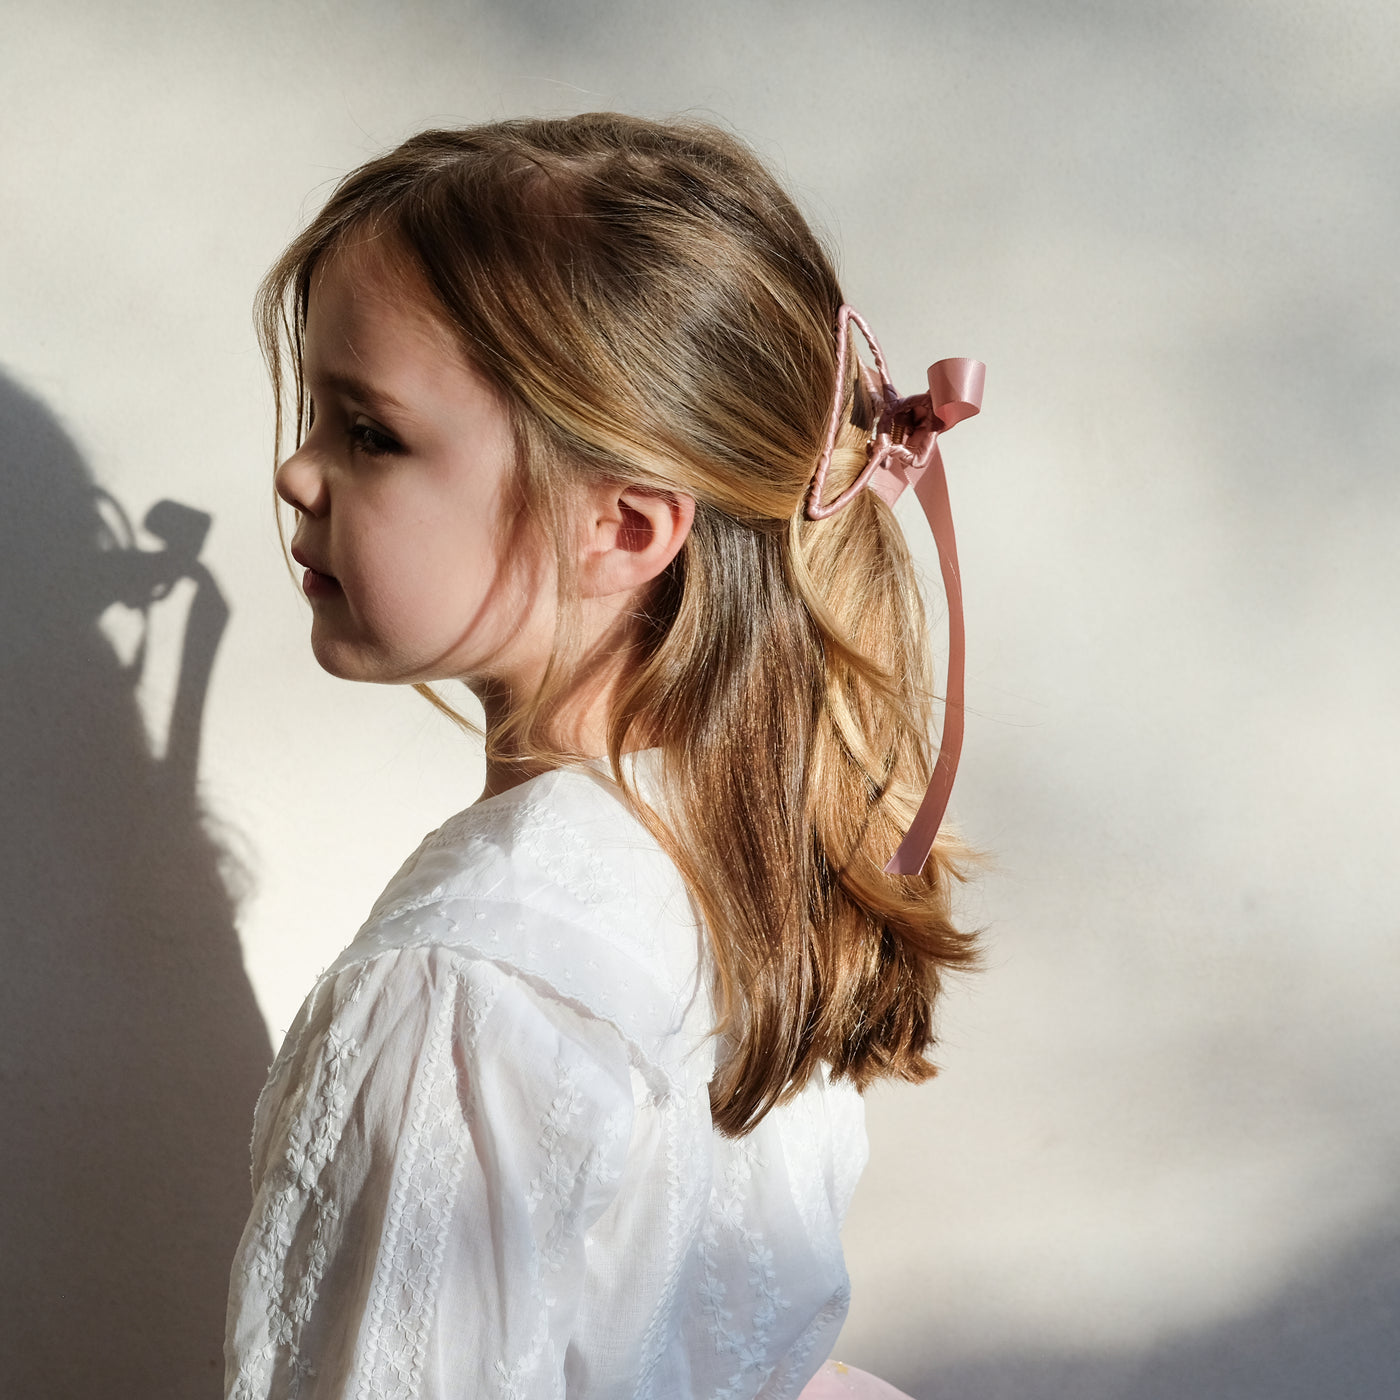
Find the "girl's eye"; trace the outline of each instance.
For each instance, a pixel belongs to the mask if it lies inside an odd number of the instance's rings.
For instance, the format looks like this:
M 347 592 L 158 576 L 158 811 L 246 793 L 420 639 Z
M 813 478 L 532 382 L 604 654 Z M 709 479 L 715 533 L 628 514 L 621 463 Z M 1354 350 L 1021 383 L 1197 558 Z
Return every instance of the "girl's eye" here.
M 348 433 L 354 449 L 368 456 L 374 457 L 402 453 L 402 446 L 393 438 L 379 429 L 366 422 L 356 421 L 349 424 Z

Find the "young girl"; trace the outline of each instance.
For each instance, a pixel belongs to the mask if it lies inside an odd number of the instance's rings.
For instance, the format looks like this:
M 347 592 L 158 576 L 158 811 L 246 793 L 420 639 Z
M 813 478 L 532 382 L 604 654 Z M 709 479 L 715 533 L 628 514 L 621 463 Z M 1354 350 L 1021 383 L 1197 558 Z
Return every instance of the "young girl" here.
M 293 508 L 316 659 L 338 677 L 413 684 L 446 709 L 431 683 L 464 680 L 484 704 L 488 778 L 483 798 L 424 840 L 302 1007 L 259 1100 L 253 1144 L 254 1207 L 234 1265 L 226 1344 L 230 1397 L 654 1397 L 670 1400 L 897 1393 L 825 1360 L 843 1321 L 849 1296 L 838 1231 L 866 1155 L 859 1091 L 882 1076 L 924 1080 L 941 971 L 970 963 L 972 943 L 949 919 L 956 846 L 937 832 L 960 733 L 960 609 L 936 433 L 977 408 L 980 365 L 943 361 L 924 395 L 904 400 L 860 362 L 833 267 L 794 206 L 741 144 L 714 129 L 601 114 L 425 133 L 350 175 L 266 279 L 260 310 L 279 406 L 291 386 L 296 450 L 277 468 L 277 492 Z M 933 679 L 911 560 L 887 502 L 913 481 L 938 533 L 955 633 L 942 754 L 935 770 L 928 740 Z

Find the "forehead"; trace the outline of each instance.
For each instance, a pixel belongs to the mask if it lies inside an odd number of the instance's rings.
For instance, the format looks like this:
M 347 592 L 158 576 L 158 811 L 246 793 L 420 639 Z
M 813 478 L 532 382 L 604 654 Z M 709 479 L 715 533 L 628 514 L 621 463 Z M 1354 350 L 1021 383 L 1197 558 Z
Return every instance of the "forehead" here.
M 308 370 L 318 368 L 323 361 L 364 360 L 387 352 L 445 359 L 466 368 L 466 357 L 435 306 L 430 288 L 409 257 L 389 239 L 367 235 L 352 236 L 318 260 L 308 284 L 306 320 Z

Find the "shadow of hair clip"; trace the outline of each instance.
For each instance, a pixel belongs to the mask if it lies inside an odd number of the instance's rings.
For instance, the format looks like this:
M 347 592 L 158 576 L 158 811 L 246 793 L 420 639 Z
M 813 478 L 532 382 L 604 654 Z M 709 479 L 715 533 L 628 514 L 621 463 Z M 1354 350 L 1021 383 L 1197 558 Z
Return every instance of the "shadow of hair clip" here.
M 200 569 L 198 558 L 212 522 L 208 514 L 166 498 L 154 504 L 144 517 L 143 528 L 163 542 L 164 549 L 146 550 L 122 540 L 108 555 L 110 601 L 117 601 L 137 609 L 143 609 L 165 597 L 180 579 L 194 576 Z

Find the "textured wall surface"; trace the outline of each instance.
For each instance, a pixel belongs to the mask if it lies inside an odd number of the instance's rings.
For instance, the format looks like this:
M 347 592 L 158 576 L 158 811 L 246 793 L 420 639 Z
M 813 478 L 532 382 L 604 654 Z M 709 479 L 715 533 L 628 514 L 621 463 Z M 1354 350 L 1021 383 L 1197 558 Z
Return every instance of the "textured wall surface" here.
M 873 1161 L 846 1233 L 856 1299 L 839 1353 L 929 1400 L 1378 1400 L 1394 1394 L 1400 1305 L 1397 901 L 1400 336 L 1400 12 L 1392 5 L 1263 0 L 1205 3 L 642 3 L 49 3 L 9 0 L 0 50 L 0 470 L 0 1180 L 0 1392 L 104 1400 L 216 1395 L 224 1278 L 247 1200 L 245 1136 L 269 1049 L 408 849 L 479 790 L 479 758 L 409 693 L 350 687 L 318 673 L 270 521 L 270 412 L 248 308 L 259 275 L 341 172 L 424 124 L 600 108 L 715 115 L 770 158 L 839 251 L 847 293 L 878 328 L 902 385 L 938 356 L 973 353 L 990 363 L 986 409 L 946 447 L 968 598 L 971 719 L 955 815 L 998 864 L 967 901 L 988 936 L 988 968 L 950 993 L 937 1083 L 871 1095 Z

